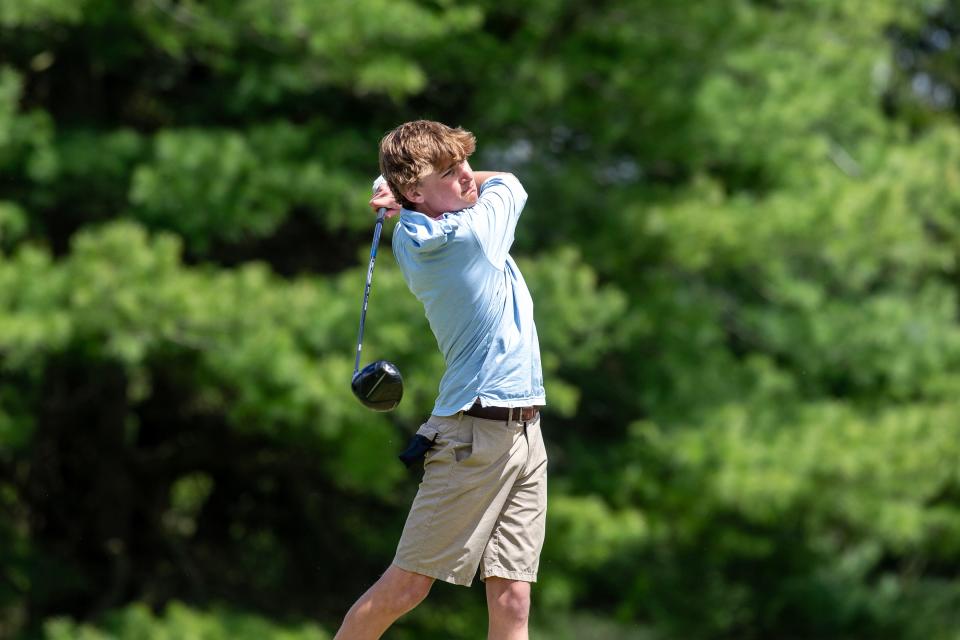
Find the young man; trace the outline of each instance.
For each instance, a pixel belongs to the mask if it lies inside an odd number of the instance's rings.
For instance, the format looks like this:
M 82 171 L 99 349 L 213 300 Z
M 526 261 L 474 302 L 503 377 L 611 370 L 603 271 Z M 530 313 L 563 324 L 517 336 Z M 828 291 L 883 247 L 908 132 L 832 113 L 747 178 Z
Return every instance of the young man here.
M 536 578 L 545 525 L 547 461 L 541 433 L 538 407 L 545 404 L 538 342 L 531 297 L 517 265 L 509 254 L 516 225 L 527 196 L 518 179 L 507 173 L 473 171 L 468 162 L 476 143 L 471 132 L 423 120 L 403 124 L 383 137 L 380 147 L 380 169 L 387 184 L 378 187 L 370 203 L 372 208 L 388 207 L 388 215 L 400 215 L 393 237 L 393 250 L 409 288 L 421 302 L 447 365 L 432 414 L 416 433 L 433 443 L 426 455 L 423 479 L 413 503 L 391 567 L 349 610 L 335 640 L 377 639 L 397 619 L 425 599 L 435 578 L 468 587 L 478 569 L 486 587 L 490 640 L 526 640 L 531 584 Z

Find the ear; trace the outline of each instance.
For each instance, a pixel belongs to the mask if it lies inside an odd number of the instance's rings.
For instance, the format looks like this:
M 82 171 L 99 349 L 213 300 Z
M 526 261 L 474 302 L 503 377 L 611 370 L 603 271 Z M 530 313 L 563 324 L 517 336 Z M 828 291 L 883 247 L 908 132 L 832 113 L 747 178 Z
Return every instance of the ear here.
M 402 194 L 409 202 L 414 203 L 422 203 L 426 198 L 417 186 L 412 186 L 402 190 Z

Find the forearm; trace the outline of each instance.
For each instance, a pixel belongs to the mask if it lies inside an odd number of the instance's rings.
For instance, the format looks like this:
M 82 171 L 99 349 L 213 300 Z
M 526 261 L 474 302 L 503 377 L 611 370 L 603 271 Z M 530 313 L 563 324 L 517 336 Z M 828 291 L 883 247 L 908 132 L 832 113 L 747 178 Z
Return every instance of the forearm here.
M 486 181 L 495 176 L 504 174 L 506 172 L 496 171 L 474 171 L 473 174 L 478 190 Z

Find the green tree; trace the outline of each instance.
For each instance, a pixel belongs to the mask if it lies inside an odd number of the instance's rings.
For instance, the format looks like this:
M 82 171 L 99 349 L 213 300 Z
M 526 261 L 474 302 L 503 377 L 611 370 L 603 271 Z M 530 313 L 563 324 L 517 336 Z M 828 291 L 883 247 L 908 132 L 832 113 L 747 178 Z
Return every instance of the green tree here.
M 385 245 L 377 267 L 364 354 L 389 356 L 403 371 L 408 396 L 392 415 L 364 411 L 347 391 L 371 221 L 366 206 L 380 135 L 403 120 L 428 116 L 473 129 L 480 142 L 474 166 L 517 172 L 531 194 L 514 249 L 534 296 L 550 403 L 545 422 L 552 467 L 548 534 L 533 620 L 545 638 L 957 638 L 960 484 L 956 470 L 960 377 L 956 268 L 960 241 L 960 141 L 954 97 L 957 13 L 953 2 L 851 0 L 690 2 L 537 0 L 529 3 L 353 0 L 262 2 L 0 0 L 0 572 L 0 637 L 326 637 L 348 605 L 389 561 L 416 481 L 393 457 L 431 406 L 443 361 Z M 397 637 L 475 638 L 485 622 L 480 594 L 441 587 L 395 629 Z

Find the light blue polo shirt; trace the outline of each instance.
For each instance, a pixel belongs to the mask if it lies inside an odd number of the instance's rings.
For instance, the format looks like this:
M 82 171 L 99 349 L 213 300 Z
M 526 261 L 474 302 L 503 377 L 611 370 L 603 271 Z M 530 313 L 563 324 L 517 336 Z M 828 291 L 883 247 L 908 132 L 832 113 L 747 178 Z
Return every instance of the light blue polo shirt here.
M 435 218 L 403 208 L 393 234 L 393 251 L 409 288 L 424 305 L 425 313 L 446 363 L 433 413 L 441 416 L 452 415 L 473 405 L 478 398 L 483 406 L 514 407 L 545 404 L 538 338 L 533 316 L 533 303 L 521 272 L 508 252 L 512 246 L 516 224 L 528 196 L 517 178 L 508 173 L 489 178 L 482 186 L 475 206 Z

